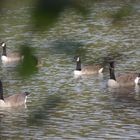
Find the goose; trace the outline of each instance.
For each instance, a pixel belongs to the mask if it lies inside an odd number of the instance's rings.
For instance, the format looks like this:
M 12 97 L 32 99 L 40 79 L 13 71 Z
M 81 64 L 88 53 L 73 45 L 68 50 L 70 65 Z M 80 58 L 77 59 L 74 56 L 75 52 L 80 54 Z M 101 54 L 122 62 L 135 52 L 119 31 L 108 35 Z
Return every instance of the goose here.
M 2 51 L 1 60 L 3 64 L 17 63 L 18 62 L 23 59 L 23 56 L 19 55 L 21 54 L 15 53 L 10 54 L 12 55 L 7 55 L 6 47 L 7 49 L 7 47 L 5 42 L 2 42 L 0 46 L 2 47 Z
M 103 69 L 104 68 L 99 65 L 92 66 L 88 66 L 81 68 L 81 62 L 80 57 L 76 57 L 76 69 L 74 70 L 74 74 L 75 76 L 86 75 L 90 75 L 100 73 L 102 73 Z
M 29 94 L 29 92 L 26 92 L 18 94 L 14 94 L 8 97 L 4 98 L 3 95 L 3 87 L 1 79 L 0 82 L 0 108 L 3 107 L 14 107 L 21 106 L 26 104 L 27 97 Z
M 20 61 L 24 63 L 24 59 L 26 61 L 27 64 L 29 62 L 30 63 L 30 61 L 29 60 L 31 60 L 34 64 L 33 66 L 35 66 L 37 68 L 41 67 L 43 65 L 43 61 L 39 60 L 35 55 L 30 55 L 30 59 L 29 59 L 29 56 L 26 56 L 26 55 L 21 55 L 20 53 L 12 53 L 13 54 L 7 55 L 7 51 L 6 51 L 6 43 L 3 42 L 1 43 L 1 46 L 3 50 L 2 50 L 1 61 L 2 61 L 2 63 L 4 66 L 9 66 L 9 65 L 11 66 L 10 64 L 18 64 Z M 25 59 L 28 58 L 29 60 Z M 25 58 L 25 57 L 27 57 Z
M 133 73 L 129 73 L 121 75 L 117 77 L 115 76 L 114 63 L 115 62 L 110 62 L 110 68 L 109 66 L 110 75 L 110 79 L 109 79 L 107 84 L 108 86 L 109 87 L 114 88 L 123 87 L 127 87 L 136 85 L 140 84 L 140 74 Z

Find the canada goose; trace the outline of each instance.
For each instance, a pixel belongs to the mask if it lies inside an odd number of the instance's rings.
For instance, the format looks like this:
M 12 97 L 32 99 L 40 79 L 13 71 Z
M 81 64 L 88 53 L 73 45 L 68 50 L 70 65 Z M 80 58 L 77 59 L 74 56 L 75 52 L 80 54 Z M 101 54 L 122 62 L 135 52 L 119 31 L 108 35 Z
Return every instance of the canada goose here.
M 103 69 L 104 68 L 99 65 L 93 66 L 88 66 L 81 68 L 81 62 L 80 57 L 76 57 L 76 70 L 74 70 L 74 74 L 75 76 L 84 75 L 89 75 L 93 74 L 102 73 Z
M 3 66 L 8 66 L 10 65 L 11 67 L 11 64 L 18 64 L 20 61 L 24 63 L 24 62 L 28 63 L 33 62 L 33 66 L 37 67 L 38 68 L 42 66 L 43 65 L 42 61 L 38 60 L 38 58 L 34 55 L 30 54 L 28 57 L 27 54 L 23 55 L 25 54 L 21 55 L 20 53 L 13 53 L 9 55 L 7 55 L 6 47 L 6 43 L 2 42 L 1 44 L 2 50 L 3 48 L 1 57 L 2 63 L 5 65 Z
M 124 74 L 118 77 L 115 77 L 114 64 L 114 62 L 110 62 L 110 68 L 109 66 L 110 75 L 110 79 L 109 79 L 107 84 L 108 86 L 113 88 L 122 87 L 134 86 L 136 84 L 137 86 L 140 82 L 140 73 L 139 75 L 135 73 L 132 73 Z
M 0 107 L 15 107 L 19 106 L 24 105 L 26 104 L 27 96 L 30 94 L 27 92 L 22 93 L 18 94 L 15 94 L 5 98 L 3 96 L 3 87 L 1 79 L 0 81 Z
M 6 47 L 6 43 L 4 42 L 1 43 L 2 50 L 3 48 L 1 58 L 3 64 L 17 63 L 18 62 L 23 59 L 23 56 L 19 55 L 21 54 L 15 53 L 14 54 L 12 53 L 11 55 L 7 55 Z

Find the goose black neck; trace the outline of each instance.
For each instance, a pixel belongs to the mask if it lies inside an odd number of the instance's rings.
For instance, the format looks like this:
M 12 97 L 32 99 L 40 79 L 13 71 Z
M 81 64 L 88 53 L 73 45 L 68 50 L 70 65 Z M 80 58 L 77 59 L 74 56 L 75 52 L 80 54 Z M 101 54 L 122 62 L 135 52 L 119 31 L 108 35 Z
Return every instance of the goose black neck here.
M 76 70 L 81 71 L 81 61 L 79 61 L 81 60 L 77 61 L 76 68 Z
M 111 68 L 109 68 L 110 74 L 110 79 L 112 79 L 116 81 L 115 75 L 114 68 L 109 67 Z
M 3 86 L 1 80 L 0 81 L 0 100 L 4 100 L 3 95 Z
M 2 55 L 7 56 L 6 50 L 6 46 L 4 46 L 3 49 Z

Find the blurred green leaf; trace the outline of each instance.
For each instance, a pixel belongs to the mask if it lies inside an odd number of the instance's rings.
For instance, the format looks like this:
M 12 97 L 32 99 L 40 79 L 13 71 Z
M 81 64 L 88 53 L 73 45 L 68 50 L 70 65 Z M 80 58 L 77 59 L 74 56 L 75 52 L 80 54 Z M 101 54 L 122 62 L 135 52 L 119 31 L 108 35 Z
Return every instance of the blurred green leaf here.
M 87 1 L 83 0 L 71 0 L 70 4 L 71 8 L 73 8 L 78 12 L 84 16 L 88 14 L 89 12 L 89 6 L 91 6 L 91 3 L 92 5 L 95 0 L 85 0 Z
M 35 26 L 38 28 L 49 26 L 53 23 L 56 22 L 57 18 L 62 10 L 64 9 L 66 2 L 65 4 L 65 0 L 61 0 L 63 1 L 59 0 L 58 1 L 56 0 L 38 0 L 36 6 L 35 4 L 35 8 L 33 12 L 33 18 Z
M 32 125 L 41 125 L 42 127 L 43 123 L 43 119 L 49 120 L 50 115 L 54 113 L 58 110 L 59 110 L 59 105 L 62 101 L 62 97 L 60 95 L 54 94 L 55 95 L 50 95 L 50 96 L 44 99 L 43 100 L 41 106 L 39 106 L 35 109 L 36 110 L 32 112 L 29 116 L 28 123 Z
M 1 14 L 2 10 L 4 4 L 4 0 L 0 0 L 0 12 Z
M 37 2 L 34 9 L 32 13 L 33 20 L 33 24 L 34 24 L 36 29 L 44 29 L 44 28 L 48 29 L 48 27 L 52 26 L 58 19 L 60 15 L 65 9 L 69 8 L 73 8 L 78 11 L 82 14 L 85 15 L 86 12 L 87 14 L 87 10 L 88 11 L 86 6 L 85 5 L 82 0 L 37 0 Z
M 34 52 L 33 48 L 32 48 L 27 45 L 23 45 L 22 47 L 21 45 L 21 54 L 23 57 L 23 58 L 20 64 L 18 65 L 18 69 L 19 75 L 23 77 L 27 77 L 37 72 L 38 68 L 37 67 L 38 61 L 37 57 L 32 53 Z
M 124 5 L 126 6 L 121 7 L 117 12 L 112 15 L 113 18 L 113 22 L 121 21 L 122 19 L 128 16 L 130 16 L 130 14 L 131 14 L 133 9 L 132 6 L 128 5 Z

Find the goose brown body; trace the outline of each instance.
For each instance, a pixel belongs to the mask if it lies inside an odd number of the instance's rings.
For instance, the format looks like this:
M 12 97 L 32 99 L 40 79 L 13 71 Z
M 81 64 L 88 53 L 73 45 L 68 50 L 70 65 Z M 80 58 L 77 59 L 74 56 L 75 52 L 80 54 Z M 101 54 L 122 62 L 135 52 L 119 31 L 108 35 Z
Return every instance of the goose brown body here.
M 79 75 L 90 75 L 100 73 L 102 73 L 103 69 L 103 67 L 99 65 L 88 66 L 82 67 L 81 66 L 81 61 L 79 57 L 77 57 L 76 60 L 76 69 L 74 71 L 74 75 L 78 76 Z
M 139 74 L 133 73 L 127 73 L 129 74 L 125 74 L 118 77 L 116 77 L 116 81 L 120 84 L 119 85 L 124 87 L 125 86 L 131 86 L 135 85 L 135 82 L 134 82 L 136 78 L 138 75 Z
M 21 93 L 19 94 L 15 94 L 8 97 L 4 98 L 4 100 L 0 100 L 0 107 L 15 107 L 20 106 L 26 104 L 26 100 L 27 96 L 26 98 L 27 94 L 25 93 Z
M 82 68 L 81 73 L 84 74 L 92 74 L 101 73 L 103 69 L 101 66 L 97 65 L 95 66 L 86 66 Z M 100 73 L 100 71 L 101 71 L 101 72 Z
M 139 80 L 136 81 L 136 79 L 139 79 L 139 74 L 135 73 L 129 73 L 123 74 L 117 77 L 115 76 L 115 72 L 114 68 L 115 70 L 114 63 L 115 62 L 110 62 L 110 68 L 109 66 L 110 74 L 110 79 L 109 79 L 107 84 L 108 84 L 109 87 L 123 87 L 134 86 L 134 85 L 139 83 Z
M 4 99 L 3 94 L 3 88 L 1 80 L 0 81 L 0 107 L 15 107 L 23 105 L 27 104 L 26 103 L 27 96 L 30 94 L 27 92 L 16 94 L 10 95 L 12 96 L 6 97 Z

